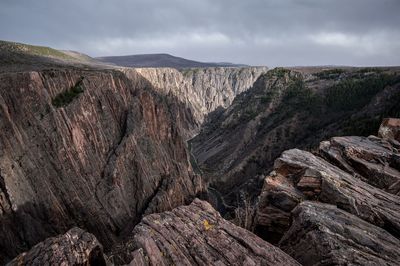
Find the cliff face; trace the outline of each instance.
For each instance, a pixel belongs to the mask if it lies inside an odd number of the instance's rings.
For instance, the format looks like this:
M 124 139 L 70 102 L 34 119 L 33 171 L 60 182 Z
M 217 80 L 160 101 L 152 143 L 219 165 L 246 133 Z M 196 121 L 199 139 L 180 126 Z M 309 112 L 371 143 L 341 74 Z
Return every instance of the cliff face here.
M 192 132 L 196 133 L 197 129 L 203 122 L 209 113 L 215 110 L 219 107 L 227 108 L 232 102 L 236 95 L 250 88 L 260 75 L 267 71 L 267 67 L 245 67 L 241 68 L 219 67 L 213 68 L 204 68 L 188 69 L 180 71 L 170 68 L 141 68 L 135 70 L 148 80 L 154 87 L 158 88 L 160 92 L 174 95 L 183 102 L 190 108 L 197 122 Z M 122 70 L 127 73 L 133 70 L 127 69 Z
M 227 204 L 237 204 L 236 193 L 230 193 L 237 189 L 250 190 L 250 194 L 257 194 L 254 190 L 260 188 L 259 179 L 270 170 L 274 161 L 284 150 L 296 147 L 310 149 L 317 147 L 320 141 L 332 136 L 349 135 L 367 135 L 376 133 L 383 116 L 400 116 L 399 102 L 400 98 L 399 81 L 400 74 L 391 71 L 345 70 L 324 71 L 313 73 L 306 73 L 284 69 L 274 69 L 259 77 L 251 89 L 237 96 L 230 107 L 214 114 L 204 125 L 201 132 L 191 142 L 192 152 L 204 176 L 211 182 L 211 186 L 222 192 L 222 196 L 229 194 Z
M 198 176 L 194 175 L 190 166 L 183 136 L 185 130 L 182 126 L 193 120 L 190 111 L 172 95 L 159 95 L 149 82 L 138 74 L 133 73 L 128 77 L 118 71 L 51 70 L 49 71 L 0 74 L 0 206 L 1 232 L 0 247 L 2 259 L 11 258 L 44 238 L 61 233 L 76 225 L 86 228 L 108 247 L 114 243 L 123 229 L 138 222 L 142 214 L 166 210 L 185 203 L 201 190 L 201 182 Z

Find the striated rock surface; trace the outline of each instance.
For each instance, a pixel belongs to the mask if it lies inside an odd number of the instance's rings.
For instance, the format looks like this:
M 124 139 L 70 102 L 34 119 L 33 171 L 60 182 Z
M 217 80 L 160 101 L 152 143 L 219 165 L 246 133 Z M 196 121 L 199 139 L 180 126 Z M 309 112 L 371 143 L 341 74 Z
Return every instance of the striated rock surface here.
M 371 224 L 366 222 L 351 214 L 339 209 L 332 205 L 315 202 L 306 201 L 299 204 L 292 212 L 293 221 L 290 228 L 279 243 L 281 248 L 303 265 L 398 265 L 400 258 L 400 240 L 394 237 L 384 230 Z
M 22 253 L 6 265 L 12 266 L 23 265 L 38 265 L 36 266 L 47 265 L 106 265 L 103 255 L 103 247 L 92 234 L 86 232 L 79 228 L 73 228 L 64 234 L 56 237 L 51 237 L 36 245 L 27 252 Z
M 196 199 L 188 206 L 181 206 L 174 209 L 170 212 L 148 215 L 135 228 L 132 233 L 132 238 L 125 246 L 124 254 L 131 254 L 126 258 L 131 261 L 130 265 L 299 265 L 296 261 L 276 247 L 264 241 L 252 233 L 225 220 L 213 209 L 209 203 Z
M 284 152 L 275 162 L 274 171 L 266 178 L 261 196 L 257 214 L 258 215 L 257 222 L 259 229 L 276 234 L 278 238 L 287 230 L 290 225 L 290 213 L 302 200 L 312 200 L 319 201 L 335 205 L 344 210 L 370 223 L 383 228 L 398 238 L 400 237 L 400 197 L 387 193 L 364 182 L 320 158 L 319 158 L 308 152 L 296 149 L 292 149 Z
M 55 69 L 36 72 L 0 73 L 0 236 L 0 262 L 6 261 L 48 237 L 62 233 L 74 226 L 85 228 L 92 233 L 108 248 L 116 242 L 122 230 L 139 222 L 143 214 L 167 210 L 190 201 L 202 188 L 200 177 L 194 174 L 190 165 L 184 136 L 186 129 L 182 126 L 193 120 L 191 112 L 174 95 L 161 95 L 138 73 L 127 76 L 117 71 L 89 71 L 66 69 Z
M 400 198 L 398 194 L 399 174 L 399 149 L 397 141 L 390 138 L 384 139 L 373 136 L 365 137 L 350 136 L 346 137 L 335 137 L 321 143 L 319 153 L 324 159 L 309 152 L 296 149 L 286 151 L 274 162 L 274 170 L 265 178 L 263 189 L 258 201 L 255 222 L 255 230 L 262 237 L 276 244 L 303 265 L 398 265 L 400 258 L 400 215 Z
M 267 67 L 210 67 L 206 68 L 200 68 L 186 69 L 181 72 L 172 68 L 140 68 L 134 69 L 144 77 L 156 88 L 161 92 L 174 95 L 188 107 L 192 110 L 198 126 L 202 123 L 209 113 L 215 110 L 219 107 L 226 108 L 231 104 L 235 96 L 250 88 L 260 75 L 267 71 Z M 122 69 L 128 76 L 131 69 Z
M 378 136 L 385 139 L 392 139 L 398 141 L 400 141 L 400 119 L 390 118 L 386 118 L 388 119 L 384 119 L 379 129 Z
M 368 137 L 359 137 L 353 136 L 351 137 L 335 137 L 327 141 L 321 142 L 319 150 L 322 156 L 345 171 L 374 186 L 396 195 L 400 195 L 400 143 L 396 143 L 392 141 L 385 140 L 372 136 Z

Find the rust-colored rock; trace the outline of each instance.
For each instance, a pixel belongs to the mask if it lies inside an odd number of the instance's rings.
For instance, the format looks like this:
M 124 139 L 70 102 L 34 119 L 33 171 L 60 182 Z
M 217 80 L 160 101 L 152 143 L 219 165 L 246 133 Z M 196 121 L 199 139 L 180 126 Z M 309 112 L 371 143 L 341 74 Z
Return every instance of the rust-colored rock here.
M 280 241 L 279 246 L 303 265 L 398 265 L 400 258 L 400 240 L 394 237 L 384 230 L 362 220 L 355 216 L 340 209 L 332 205 L 315 202 L 306 201 L 299 204 L 292 212 L 293 220 L 292 225 Z
M 394 118 L 387 118 L 385 119 L 384 119 L 379 129 L 379 134 L 378 136 L 385 139 L 392 139 L 398 141 L 400 141 L 400 119 Z
M 64 234 L 59 236 L 49 238 L 42 242 L 36 245 L 28 251 L 21 254 L 15 258 L 7 265 L 11 266 L 28 265 L 36 266 L 47 265 L 96 265 L 101 266 L 106 264 L 103 254 L 103 247 L 92 234 L 86 232 L 79 228 L 73 228 Z
M 276 247 L 264 241 L 252 233 L 225 220 L 213 209 L 209 203 L 196 199 L 188 206 L 182 206 L 174 209 L 170 212 L 148 215 L 137 225 L 132 233 L 133 238 L 126 244 L 124 254 L 132 252 L 130 257 L 131 265 L 253 265 L 299 265 L 296 261 Z

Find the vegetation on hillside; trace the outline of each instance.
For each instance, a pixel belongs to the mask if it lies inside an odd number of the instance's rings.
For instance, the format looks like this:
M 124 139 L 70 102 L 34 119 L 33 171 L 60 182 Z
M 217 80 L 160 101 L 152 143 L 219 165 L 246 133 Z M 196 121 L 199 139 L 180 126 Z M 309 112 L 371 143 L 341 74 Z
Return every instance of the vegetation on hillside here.
M 64 59 L 74 59 L 74 58 L 60 51 L 48 47 L 40 46 L 29 45 L 20 43 L 3 41 L 0 41 L 0 50 L 12 52 L 17 53 L 22 53 L 32 55 L 51 57 L 55 58 Z
M 338 68 L 334 69 L 324 70 L 323 71 L 313 74 L 320 79 L 335 79 L 339 78 L 341 74 L 345 73 L 346 71 L 342 69 L 337 69 Z
M 337 111 L 344 111 L 357 109 L 363 106 L 369 102 L 374 95 L 385 88 L 386 86 L 394 84 L 396 80 L 395 76 L 384 74 L 375 74 L 377 75 L 368 76 L 364 78 L 360 79 L 351 78 L 345 79 L 334 85 L 327 90 L 325 97 L 325 102 L 328 107 L 333 109 Z
M 82 77 L 76 82 L 77 83 L 68 90 L 59 94 L 53 99 L 52 103 L 56 108 L 62 107 L 67 105 L 71 102 L 80 94 L 84 92 L 83 83 L 83 77 Z

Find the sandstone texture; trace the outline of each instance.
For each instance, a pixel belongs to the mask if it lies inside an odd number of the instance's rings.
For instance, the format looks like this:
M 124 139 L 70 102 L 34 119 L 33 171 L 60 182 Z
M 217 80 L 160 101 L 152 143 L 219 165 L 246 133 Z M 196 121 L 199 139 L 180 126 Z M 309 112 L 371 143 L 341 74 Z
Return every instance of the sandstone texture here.
M 37 266 L 48 265 L 97 265 L 101 266 L 106 264 L 103 254 L 103 250 L 102 246 L 93 235 L 86 232 L 79 228 L 73 228 L 64 234 L 59 236 L 49 238 L 35 246 L 27 252 L 22 253 L 6 265 L 12 266 L 27 265 Z
M 123 253 L 129 254 L 130 265 L 299 265 L 296 261 L 276 247 L 264 241 L 252 233 L 223 219 L 218 212 L 213 209 L 209 203 L 196 199 L 188 206 L 181 206 L 169 212 L 147 215 L 135 228 L 132 233 L 132 238 L 125 246 Z
M 93 234 L 108 248 L 116 242 L 122 230 L 139 222 L 143 214 L 164 211 L 188 202 L 203 189 L 200 177 L 194 174 L 190 165 L 185 140 L 185 126 L 194 119 L 189 109 L 172 95 L 160 95 L 152 85 L 138 73 L 128 76 L 118 71 L 90 71 L 67 69 L 55 69 L 41 71 L 6 73 L 0 74 L 0 224 L 0 261 L 6 261 L 48 237 L 62 233 L 75 226 L 83 227 Z M 67 102 L 73 88 L 79 83 L 82 92 L 74 97 L 71 102 Z M 64 94 L 65 105 L 55 107 L 53 99 Z

